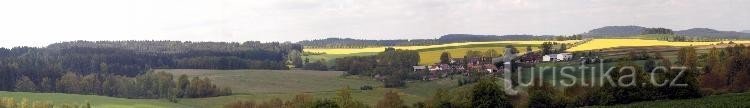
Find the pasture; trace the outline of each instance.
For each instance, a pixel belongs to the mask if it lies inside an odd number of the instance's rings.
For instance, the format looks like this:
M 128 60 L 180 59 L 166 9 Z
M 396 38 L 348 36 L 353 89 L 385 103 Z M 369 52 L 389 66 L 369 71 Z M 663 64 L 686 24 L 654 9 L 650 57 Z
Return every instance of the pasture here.
M 383 88 L 381 83 L 372 79 L 366 78 L 359 78 L 354 76 L 344 77 L 340 71 L 320 71 L 298 70 L 213 70 L 191 69 L 161 69 L 155 71 L 163 71 L 177 75 L 185 74 L 191 77 L 195 76 L 211 78 L 213 83 L 223 87 L 231 87 L 235 94 L 230 96 L 188 99 L 181 99 L 179 103 L 192 106 L 201 107 L 220 107 L 227 103 L 239 100 L 253 100 L 257 102 L 265 101 L 276 98 L 287 100 L 292 98 L 298 94 L 310 94 L 317 98 L 332 98 L 336 96 L 336 90 L 349 86 L 352 91 L 352 97 L 369 105 L 375 105 L 378 100 L 382 99 L 385 92 L 393 90 L 401 92 L 402 99 L 408 104 L 423 101 L 429 98 L 435 92 L 436 88 L 449 88 L 457 86 L 457 80 L 449 79 L 445 79 L 434 81 L 421 81 L 409 82 L 405 88 Z M 376 88 L 373 90 L 358 90 L 362 85 L 369 85 Z

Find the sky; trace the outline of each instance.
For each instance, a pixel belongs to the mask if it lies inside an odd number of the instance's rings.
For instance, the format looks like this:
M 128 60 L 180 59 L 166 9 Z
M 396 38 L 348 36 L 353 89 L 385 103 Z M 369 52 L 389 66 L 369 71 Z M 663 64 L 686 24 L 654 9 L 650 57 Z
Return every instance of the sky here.
M 0 47 L 21 46 L 44 46 L 50 43 L 75 40 L 163 40 L 243 42 L 248 41 L 295 41 L 333 37 L 339 37 L 363 39 L 432 39 L 447 34 L 471 34 L 494 35 L 517 34 L 548 35 L 569 35 L 582 33 L 595 28 L 614 25 L 636 25 L 648 27 L 662 27 L 680 30 L 697 27 L 736 31 L 750 30 L 750 0 L 1 0 L 0 5 Z

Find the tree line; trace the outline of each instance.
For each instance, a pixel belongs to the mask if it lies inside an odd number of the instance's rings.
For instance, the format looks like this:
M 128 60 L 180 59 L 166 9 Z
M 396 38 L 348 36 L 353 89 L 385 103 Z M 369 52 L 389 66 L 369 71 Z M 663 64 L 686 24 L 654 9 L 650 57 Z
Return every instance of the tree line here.
M 736 92 L 745 92 L 750 88 L 750 84 L 747 82 L 750 82 L 750 48 L 740 44 L 741 45 L 736 45 L 722 49 L 712 48 L 707 55 L 703 55 L 705 63 L 703 68 L 704 72 L 701 78 L 701 84 L 707 92 L 708 90 L 713 94 L 718 94 Z
M 289 65 L 301 67 L 302 63 L 301 57 L 302 46 L 298 44 L 284 43 L 270 43 L 250 42 L 238 43 L 216 42 L 192 42 L 170 41 L 74 41 L 53 44 L 40 48 L 30 47 L 0 48 L 0 87 L 1 91 L 12 91 L 16 90 L 24 91 L 60 92 L 107 95 L 115 95 L 119 97 L 138 98 L 162 98 L 166 96 L 146 94 L 117 92 L 108 94 L 101 86 L 92 86 L 67 88 L 67 84 L 79 86 L 86 85 L 106 85 L 105 79 L 111 79 L 110 83 L 119 81 L 128 88 L 139 88 L 130 86 L 133 82 L 145 83 L 136 79 L 145 75 L 148 70 L 155 69 L 185 68 L 200 69 L 288 69 Z M 205 97 L 217 95 L 210 94 L 196 95 L 189 97 Z M 28 89 L 31 81 L 36 87 Z M 73 83 L 60 83 L 68 80 L 77 82 Z M 155 88 L 145 88 L 141 85 L 141 89 L 157 89 Z M 59 85 L 66 89 L 55 88 Z
M 336 63 L 335 70 L 342 71 L 346 71 L 348 75 L 352 75 L 373 76 L 380 77 L 384 78 L 383 81 L 386 87 L 400 87 L 404 85 L 404 80 L 412 78 L 414 79 L 418 79 L 417 75 L 413 71 L 413 66 L 418 65 L 420 58 L 418 51 L 408 50 L 399 50 L 392 48 L 386 48 L 385 51 L 373 56 L 358 56 L 339 58 L 335 60 Z

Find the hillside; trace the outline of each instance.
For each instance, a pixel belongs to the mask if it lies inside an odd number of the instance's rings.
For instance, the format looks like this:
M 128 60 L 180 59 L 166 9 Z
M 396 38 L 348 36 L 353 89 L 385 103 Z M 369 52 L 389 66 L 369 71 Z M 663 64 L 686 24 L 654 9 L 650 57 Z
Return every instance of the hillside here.
M 750 33 L 746 33 L 731 31 L 720 31 L 712 29 L 706 28 L 693 28 L 691 29 L 676 31 L 675 34 L 683 36 L 699 37 L 710 38 L 750 38 Z
M 385 40 L 352 39 L 350 38 L 331 38 L 311 40 L 306 40 L 298 42 L 297 43 L 302 45 L 306 48 L 368 48 L 376 47 L 395 46 L 423 46 L 445 44 L 457 43 L 470 42 L 479 42 L 502 41 L 521 41 L 544 40 L 551 40 L 555 39 L 555 36 L 545 35 L 540 36 L 530 35 L 485 35 L 463 34 L 449 34 L 447 35 L 443 35 L 436 39 L 407 39 Z
M 595 29 L 594 29 L 582 34 L 583 35 L 587 37 L 603 37 L 622 36 L 627 36 L 638 35 L 642 33 L 645 29 L 648 29 L 646 27 L 636 26 L 607 26 Z
M 707 28 L 693 28 L 691 29 L 675 31 L 674 32 L 675 35 L 682 36 L 700 38 L 720 38 L 735 39 L 750 38 L 750 29 L 742 32 L 730 31 L 723 31 Z M 651 29 L 646 27 L 636 26 L 607 26 L 603 27 L 594 29 L 582 34 L 587 37 L 614 37 L 631 36 L 635 36 L 643 34 L 645 30 Z

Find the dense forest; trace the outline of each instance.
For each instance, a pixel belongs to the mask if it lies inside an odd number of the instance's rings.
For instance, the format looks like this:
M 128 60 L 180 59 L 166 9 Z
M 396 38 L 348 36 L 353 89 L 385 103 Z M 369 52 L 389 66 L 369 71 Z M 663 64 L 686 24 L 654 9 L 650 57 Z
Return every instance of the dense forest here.
M 171 96 L 184 97 L 204 97 L 226 95 L 229 90 L 223 90 L 212 85 L 208 79 L 193 78 L 188 84 L 197 84 L 202 92 L 193 94 L 185 93 L 178 95 L 179 91 L 171 74 L 147 72 L 151 69 L 185 68 L 196 69 L 286 69 L 290 66 L 301 66 L 302 60 L 298 57 L 302 51 L 302 45 L 287 43 L 270 43 L 250 42 L 238 43 L 214 42 L 149 41 L 76 41 L 52 44 L 44 48 L 18 47 L 10 49 L 0 48 L 0 90 L 9 91 L 58 92 L 85 94 L 94 94 L 133 98 L 167 98 Z M 119 86 L 123 88 L 142 88 L 137 90 L 104 90 L 117 88 L 107 86 Z M 156 85 L 162 86 L 156 89 Z M 155 78 L 161 80 L 151 80 Z

